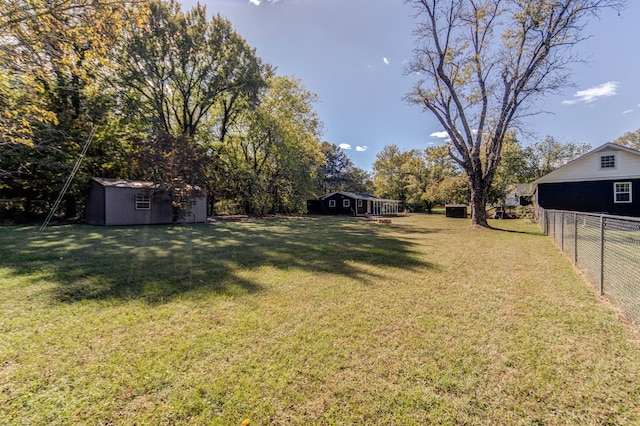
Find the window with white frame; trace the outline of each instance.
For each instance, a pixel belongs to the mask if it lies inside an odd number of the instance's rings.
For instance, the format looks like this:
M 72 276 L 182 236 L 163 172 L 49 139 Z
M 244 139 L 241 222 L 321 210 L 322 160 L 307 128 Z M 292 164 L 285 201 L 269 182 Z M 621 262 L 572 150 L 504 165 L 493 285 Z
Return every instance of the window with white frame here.
M 343 199 L 343 207 L 350 207 L 350 199 Z
M 632 195 L 631 191 L 632 187 L 632 182 L 615 182 L 614 185 L 614 203 L 632 203 Z
M 334 208 L 336 205 L 336 200 L 329 200 L 329 206 L 330 208 Z
M 358 207 L 362 207 L 363 205 L 363 200 L 359 199 L 358 199 L 357 203 Z
M 135 209 L 138 210 L 150 210 L 151 208 L 151 200 L 149 195 L 143 194 L 137 194 L 135 200 Z
M 614 168 L 616 167 L 615 162 L 615 155 L 604 155 L 600 157 L 601 164 L 600 165 L 601 169 Z

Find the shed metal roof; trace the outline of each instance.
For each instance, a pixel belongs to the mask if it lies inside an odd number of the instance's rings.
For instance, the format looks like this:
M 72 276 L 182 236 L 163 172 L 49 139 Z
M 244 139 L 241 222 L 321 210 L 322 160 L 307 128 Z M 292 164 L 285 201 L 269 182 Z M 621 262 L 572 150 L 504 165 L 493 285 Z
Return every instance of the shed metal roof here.
M 146 181 L 138 181 L 122 179 L 107 178 L 93 177 L 92 180 L 104 187 L 132 188 L 136 189 L 145 188 L 154 188 L 159 186 L 155 183 Z

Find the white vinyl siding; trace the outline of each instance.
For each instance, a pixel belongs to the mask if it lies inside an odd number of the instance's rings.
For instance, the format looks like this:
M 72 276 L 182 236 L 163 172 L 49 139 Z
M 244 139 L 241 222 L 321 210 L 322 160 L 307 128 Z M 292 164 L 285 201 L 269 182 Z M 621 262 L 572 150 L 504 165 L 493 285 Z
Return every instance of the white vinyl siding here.
M 588 154 L 552 172 L 538 180 L 536 184 L 547 183 L 580 182 L 589 181 L 608 180 L 625 182 L 626 180 L 637 179 L 640 175 L 640 155 L 622 150 L 614 151 L 610 149 Z M 614 161 L 615 167 L 602 168 L 602 162 L 601 157 L 609 157 L 614 156 Z

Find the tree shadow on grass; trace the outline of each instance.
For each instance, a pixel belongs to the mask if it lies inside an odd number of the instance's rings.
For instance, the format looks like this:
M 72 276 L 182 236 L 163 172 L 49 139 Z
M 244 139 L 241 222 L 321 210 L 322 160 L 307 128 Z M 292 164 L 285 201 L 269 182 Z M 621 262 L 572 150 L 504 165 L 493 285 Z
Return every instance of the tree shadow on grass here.
M 298 270 L 314 273 L 347 276 L 365 284 L 375 284 L 380 277 L 368 265 L 386 269 L 411 270 L 434 267 L 421 259 L 410 238 L 402 238 L 416 232 L 425 233 L 424 229 L 417 230 L 407 226 L 392 231 L 350 218 L 300 218 L 288 220 L 255 221 L 179 226 L 97 227 L 77 225 L 49 228 L 43 233 L 38 233 L 32 228 L 5 228 L 2 233 L 5 244 L 0 249 L 0 268 L 7 268 L 15 275 L 33 275 L 43 282 L 56 283 L 51 291 L 54 302 L 70 302 L 84 300 L 123 300 L 140 299 L 152 303 L 163 303 L 183 294 L 200 291 L 222 294 L 250 293 L 264 290 L 259 278 L 262 268 L 283 272 Z
M 538 228 L 534 231 L 526 230 L 514 229 L 510 229 L 504 225 L 504 221 L 493 221 L 492 222 L 489 229 L 502 232 L 522 234 L 530 235 L 535 236 L 546 236 L 542 230 Z M 498 226 L 498 222 L 502 225 Z

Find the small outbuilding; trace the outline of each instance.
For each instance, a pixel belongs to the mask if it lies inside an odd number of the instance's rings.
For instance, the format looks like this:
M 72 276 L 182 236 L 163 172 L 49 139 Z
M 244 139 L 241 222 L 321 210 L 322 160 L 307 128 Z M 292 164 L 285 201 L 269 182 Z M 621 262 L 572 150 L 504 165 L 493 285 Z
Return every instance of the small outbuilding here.
M 186 209 L 186 214 L 176 214 L 176 207 L 172 206 L 172 200 L 170 194 L 153 182 L 137 181 L 93 177 L 90 182 L 89 194 L 86 206 L 85 219 L 86 223 L 92 225 L 138 225 L 184 223 L 202 223 L 206 221 L 207 204 L 205 194 L 193 198 Z
M 371 195 L 362 193 L 339 191 L 322 196 L 317 199 L 307 200 L 307 210 L 309 214 L 339 215 L 362 216 L 372 215 L 379 216 L 394 214 L 398 214 L 400 209 L 400 201 L 375 197 Z
M 572 161 L 533 182 L 537 204 L 544 209 L 566 210 L 572 211 L 598 213 L 623 216 L 640 216 L 640 151 L 611 143 L 607 143 Z
M 445 204 L 445 216 L 452 218 L 467 218 L 467 205 L 463 204 Z

